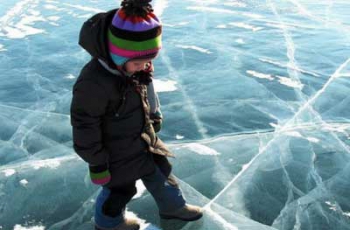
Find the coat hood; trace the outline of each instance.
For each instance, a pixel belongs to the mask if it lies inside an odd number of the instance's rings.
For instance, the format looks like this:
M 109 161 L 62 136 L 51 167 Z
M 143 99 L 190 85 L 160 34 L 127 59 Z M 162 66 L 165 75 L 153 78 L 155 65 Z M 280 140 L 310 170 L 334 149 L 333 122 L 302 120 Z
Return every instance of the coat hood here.
M 96 14 L 90 18 L 86 21 L 84 23 L 80 31 L 79 38 L 79 45 L 83 48 L 94 58 L 100 59 L 106 63 L 111 69 L 116 69 L 116 66 L 112 60 L 109 54 L 107 42 L 107 34 L 108 28 L 112 21 L 114 15 L 118 9 L 114 9 L 109 11 Z

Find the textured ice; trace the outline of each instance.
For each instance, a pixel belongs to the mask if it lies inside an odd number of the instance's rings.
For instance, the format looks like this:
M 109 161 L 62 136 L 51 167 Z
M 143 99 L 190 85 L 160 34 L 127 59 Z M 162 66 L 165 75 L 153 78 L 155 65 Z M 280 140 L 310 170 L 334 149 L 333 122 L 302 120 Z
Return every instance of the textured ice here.
M 198 0 L 154 0 L 155 9 L 162 19 L 164 27 L 164 46 L 159 57 L 155 62 L 156 76 L 155 86 L 160 98 L 165 121 L 160 135 L 168 144 L 177 157 L 173 160 L 174 174 L 178 177 L 187 201 L 203 206 L 205 213 L 201 220 L 191 223 L 160 220 L 153 200 L 141 182 L 137 182 L 138 192 L 128 206 L 127 215 L 136 216 L 142 223 L 142 229 L 222 230 L 231 229 L 296 229 L 327 229 L 345 230 L 350 228 L 350 18 L 350 2 L 343 0 L 312 1 L 300 0 L 278 1 Z M 118 1 L 15 0 L 1 2 L 0 11 L 0 207 L 0 229 L 31 230 L 63 229 L 80 230 L 92 229 L 94 205 L 99 188 L 91 184 L 86 164 L 73 152 L 69 112 L 72 86 L 89 56 L 77 44 L 78 34 L 81 24 L 92 14 L 118 6 Z

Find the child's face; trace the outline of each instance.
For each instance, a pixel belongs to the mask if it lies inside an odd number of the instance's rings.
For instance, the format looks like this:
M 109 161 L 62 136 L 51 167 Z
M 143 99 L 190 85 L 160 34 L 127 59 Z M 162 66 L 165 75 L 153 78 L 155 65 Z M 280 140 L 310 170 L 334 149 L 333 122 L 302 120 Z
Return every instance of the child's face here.
M 128 61 L 125 65 L 125 69 L 127 73 L 132 74 L 138 71 L 144 70 L 148 68 L 150 63 L 152 59 L 140 59 L 136 60 L 132 60 Z

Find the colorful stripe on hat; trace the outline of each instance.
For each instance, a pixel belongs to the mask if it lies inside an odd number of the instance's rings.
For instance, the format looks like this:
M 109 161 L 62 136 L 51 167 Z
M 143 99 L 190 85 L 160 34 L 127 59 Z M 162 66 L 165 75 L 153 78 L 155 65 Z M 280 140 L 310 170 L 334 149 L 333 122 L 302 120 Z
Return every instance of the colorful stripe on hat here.
M 118 48 L 129 50 L 138 51 L 153 49 L 162 47 L 161 46 L 161 35 L 152 39 L 143 41 L 138 41 L 138 42 L 122 39 L 119 38 L 115 36 L 109 30 L 108 34 L 108 38 L 110 45 L 112 45 Z
M 157 18 L 155 14 L 151 13 L 149 13 L 144 17 L 139 16 L 135 16 L 129 17 L 126 15 L 124 10 L 119 10 L 117 13 L 117 14 L 121 19 L 125 21 L 126 20 L 130 21 L 134 23 L 143 22 L 141 21 L 147 20 L 145 21 L 155 20 L 159 23 L 160 22 L 158 18 Z
M 160 21 L 159 20 L 153 13 L 149 13 L 145 18 L 138 16 L 131 16 L 127 17 L 124 12 L 122 8 L 116 12 L 116 13 L 113 18 L 112 23 L 113 26 L 121 29 L 133 31 L 146 31 L 154 28 L 160 25 Z
M 118 55 L 116 55 L 112 53 L 110 53 L 111 58 L 116 65 L 121 66 L 129 60 L 131 58 L 123 57 L 122 57 Z
M 116 55 L 121 56 L 127 58 L 133 58 L 143 56 L 154 53 L 158 52 L 159 48 L 158 47 L 153 49 L 136 51 L 132 50 L 127 50 L 117 47 L 110 43 L 109 42 L 109 47 L 110 53 Z
M 149 40 L 153 38 L 158 37 L 162 32 L 162 27 L 156 27 L 152 29 L 151 30 L 138 32 L 125 30 L 117 28 L 117 27 L 112 26 L 108 28 L 112 34 L 114 34 L 118 35 L 119 38 L 127 40 L 138 41 L 142 41 Z

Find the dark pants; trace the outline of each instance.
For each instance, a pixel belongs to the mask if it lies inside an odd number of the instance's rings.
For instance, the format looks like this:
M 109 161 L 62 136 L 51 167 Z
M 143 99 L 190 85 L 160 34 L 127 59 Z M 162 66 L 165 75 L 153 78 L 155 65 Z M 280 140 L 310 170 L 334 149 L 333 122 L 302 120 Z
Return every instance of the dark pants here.
M 124 186 L 111 188 L 103 187 L 96 200 L 95 221 L 96 225 L 103 228 L 111 228 L 115 227 L 123 221 L 125 206 L 130 201 L 137 191 L 135 186 L 135 182 Z M 141 178 L 146 188 L 154 198 L 156 202 L 160 212 L 168 212 L 182 207 L 185 205 L 185 201 L 177 183 L 173 175 L 166 177 L 157 166 L 156 170 L 152 173 Z

